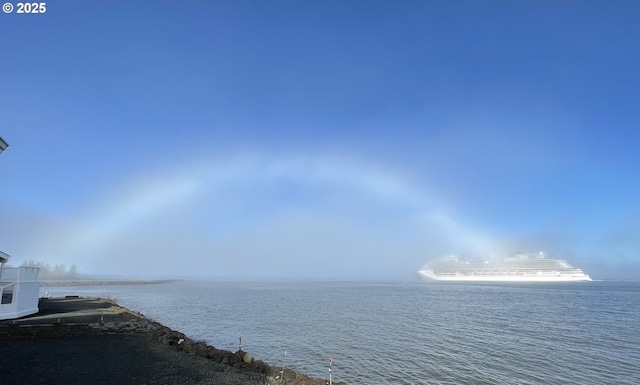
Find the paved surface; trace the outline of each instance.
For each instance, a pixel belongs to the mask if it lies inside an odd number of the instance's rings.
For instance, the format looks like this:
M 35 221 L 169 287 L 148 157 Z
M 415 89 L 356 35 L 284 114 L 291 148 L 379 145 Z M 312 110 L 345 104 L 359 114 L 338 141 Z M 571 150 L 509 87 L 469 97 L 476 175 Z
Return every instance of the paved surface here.
M 109 335 L 89 336 L 73 338 L 41 338 L 28 340 L 24 339 L 0 341 L 0 354 L 2 358 L 0 380 L 2 384 L 96 384 L 104 385 L 127 384 L 160 384 L 164 385 L 183 384 L 263 384 L 267 381 L 260 375 L 244 372 L 226 365 L 219 364 L 198 356 L 171 349 L 158 343 L 147 336 L 138 334 L 126 335 Z
M 153 384 L 170 385 L 174 384 L 247 385 L 269 383 L 265 376 L 237 369 L 227 365 L 223 365 L 193 354 L 189 354 L 161 344 L 153 334 L 125 328 L 115 332 L 113 328 L 100 329 L 100 325 L 127 324 L 147 324 L 146 319 L 105 299 L 65 298 L 41 299 L 40 313 L 17 320 L 0 320 L 0 383 L 4 385 L 15 384 Z
M 0 326 L 12 324 L 23 325 L 36 325 L 60 323 L 97 323 L 103 320 L 103 322 L 123 322 L 140 316 L 108 300 L 99 298 L 64 297 L 66 298 L 41 298 L 39 302 L 39 311 L 38 313 L 15 320 L 4 320 L 0 321 Z

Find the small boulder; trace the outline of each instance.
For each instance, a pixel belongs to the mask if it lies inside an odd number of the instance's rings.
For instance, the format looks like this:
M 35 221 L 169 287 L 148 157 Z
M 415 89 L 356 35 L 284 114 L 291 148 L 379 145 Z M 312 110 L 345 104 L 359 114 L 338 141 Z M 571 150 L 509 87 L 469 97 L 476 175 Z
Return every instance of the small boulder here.
M 296 378 L 297 373 L 292 370 L 288 369 L 284 369 L 284 371 L 283 375 L 284 379 L 288 381 L 289 382 L 295 380 Z
M 254 357 L 249 353 L 245 353 L 243 357 L 243 362 L 249 364 L 253 362 L 254 361 Z
M 250 369 L 255 372 L 265 374 L 269 374 L 271 369 L 266 363 L 260 360 L 254 360 L 251 365 Z

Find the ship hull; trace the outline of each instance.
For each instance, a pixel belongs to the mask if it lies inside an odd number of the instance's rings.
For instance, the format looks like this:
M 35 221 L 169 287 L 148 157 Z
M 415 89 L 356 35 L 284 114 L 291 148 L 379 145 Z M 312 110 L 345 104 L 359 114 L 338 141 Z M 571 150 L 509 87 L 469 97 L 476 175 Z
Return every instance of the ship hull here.
M 456 281 L 479 282 L 577 282 L 581 281 L 583 282 L 593 280 L 588 276 L 536 276 L 496 275 L 438 275 L 421 272 L 418 273 L 421 279 L 428 281 Z

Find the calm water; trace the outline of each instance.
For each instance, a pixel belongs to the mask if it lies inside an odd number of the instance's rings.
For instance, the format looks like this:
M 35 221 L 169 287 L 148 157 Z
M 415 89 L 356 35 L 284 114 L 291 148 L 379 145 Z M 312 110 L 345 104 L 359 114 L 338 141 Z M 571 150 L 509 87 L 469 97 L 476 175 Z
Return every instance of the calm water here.
M 595 282 L 560 284 L 459 284 L 425 283 L 382 284 L 368 283 L 232 283 L 183 281 L 159 285 L 41 288 L 55 295 L 77 294 L 109 297 L 197 340 L 203 340 L 219 348 L 235 351 L 238 347 L 238 337 L 242 335 L 243 349 L 270 364 L 289 367 L 315 377 L 328 378 L 327 358 L 332 357 L 334 379 L 353 385 L 398 384 L 640 384 L 640 282 Z

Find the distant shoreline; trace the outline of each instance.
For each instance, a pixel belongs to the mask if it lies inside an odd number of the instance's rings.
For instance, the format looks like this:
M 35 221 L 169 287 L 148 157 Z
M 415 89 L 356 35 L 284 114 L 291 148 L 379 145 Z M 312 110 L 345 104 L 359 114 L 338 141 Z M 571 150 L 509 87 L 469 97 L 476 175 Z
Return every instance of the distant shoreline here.
M 147 280 L 129 280 L 117 279 L 111 280 L 100 279 L 96 280 L 60 280 L 40 281 L 40 286 L 43 287 L 70 286 L 92 286 L 115 285 L 137 285 L 160 284 L 175 282 L 180 281 L 179 279 L 169 279 Z

